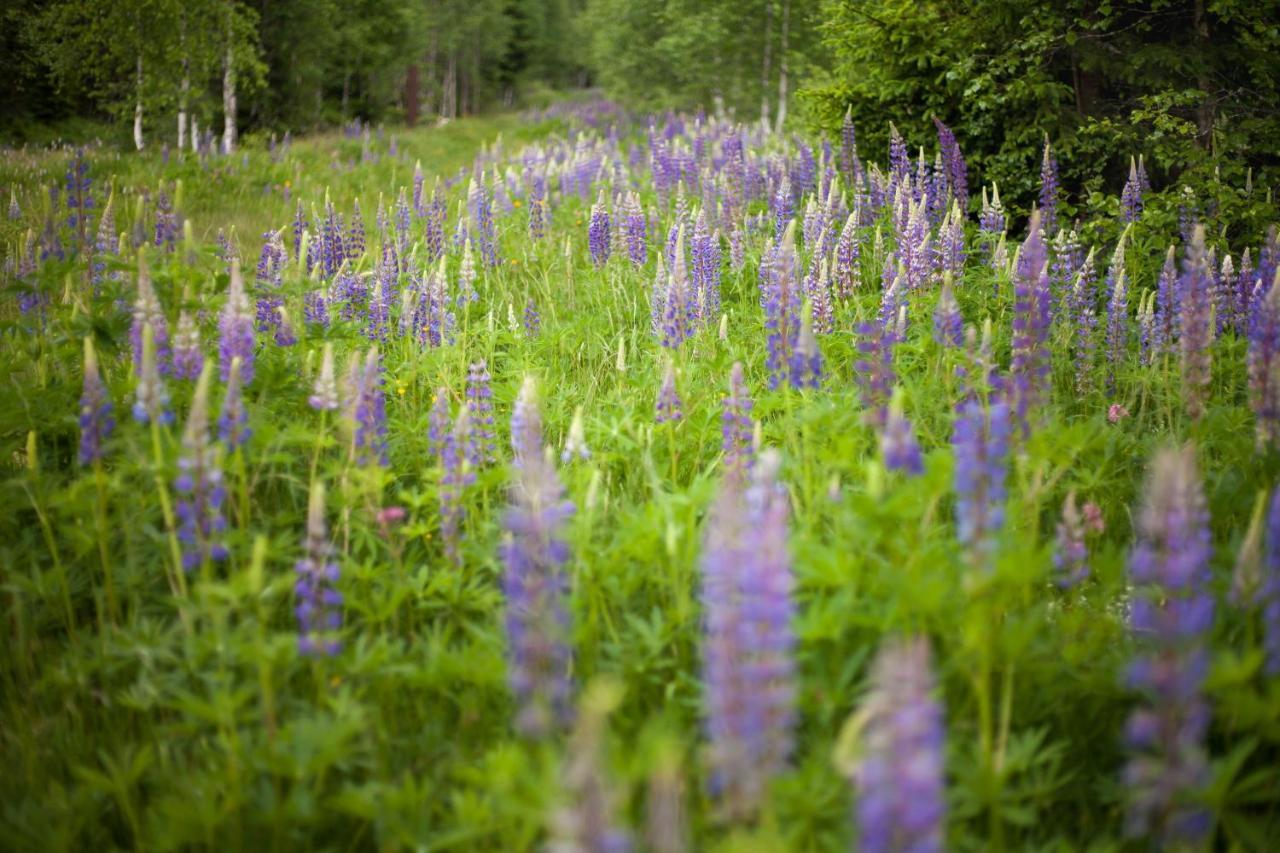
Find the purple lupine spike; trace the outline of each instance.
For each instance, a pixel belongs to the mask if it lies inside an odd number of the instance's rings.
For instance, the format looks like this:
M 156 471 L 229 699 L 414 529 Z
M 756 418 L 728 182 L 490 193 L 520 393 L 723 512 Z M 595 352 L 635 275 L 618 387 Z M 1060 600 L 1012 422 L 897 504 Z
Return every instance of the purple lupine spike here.
M 1145 503 L 1137 522 L 1138 538 L 1129 560 L 1130 579 L 1135 588 L 1129 624 L 1138 650 L 1126 680 L 1146 700 L 1127 720 L 1125 739 L 1131 756 L 1122 776 L 1129 800 L 1126 829 L 1131 836 L 1151 839 L 1164 846 L 1175 847 L 1204 839 L 1210 827 L 1210 811 L 1195 800 L 1211 779 L 1204 743 L 1211 712 L 1201 690 L 1209 665 L 1207 644 L 1214 617 L 1214 600 L 1209 588 L 1212 545 L 1207 511 L 1193 446 L 1160 450 L 1152 462 Z
M 839 299 L 849 299 L 860 284 L 859 266 L 860 252 L 860 243 L 858 231 L 857 211 L 848 216 L 841 231 L 835 250 L 835 263 L 833 273 L 836 295 Z
M 238 357 L 233 360 L 218 422 L 218 435 L 228 451 L 233 452 L 244 445 L 252 435 L 252 430 L 248 425 L 248 414 L 244 404 L 242 386 L 240 375 L 241 363 Z
M 438 458 L 442 459 L 446 443 L 450 434 L 451 424 L 450 403 L 448 389 L 444 386 L 440 386 L 433 395 L 431 407 L 428 418 L 428 451 Z
M 1250 250 L 1247 246 L 1242 252 L 1239 270 L 1236 276 L 1236 284 L 1237 290 L 1235 298 L 1241 328 L 1236 329 L 1238 333 L 1242 331 L 1247 334 L 1253 307 L 1254 290 L 1259 283 L 1252 264 Z
M 923 472 L 923 463 L 921 450 L 912 424 L 905 414 L 901 390 L 897 390 L 894 394 L 888 410 L 886 421 L 879 437 L 881 455 L 884 466 L 887 470 L 896 470 L 908 475 L 916 475 Z
M 424 198 L 424 189 L 425 181 L 420 160 L 415 162 L 415 166 L 412 181 L 412 202 L 415 215 L 420 218 L 426 216 L 426 210 Z
M 498 260 L 492 210 L 492 198 L 483 173 L 479 182 L 473 177 L 469 184 L 467 201 L 470 220 L 470 231 L 480 255 L 481 263 L 488 268 L 498 266 Z
M 446 559 L 455 566 L 461 565 L 459 547 L 461 536 L 461 525 L 465 512 L 462 503 L 465 487 L 474 482 L 475 476 L 470 451 L 473 446 L 473 440 L 468 409 L 464 406 L 460 411 L 453 427 L 444 438 L 441 454 L 442 474 L 440 492 L 441 533 Z
M 8 216 L 11 221 L 19 221 L 22 217 L 22 211 L 16 195 L 16 189 L 11 186 L 11 193 L 8 211 Z
M 1051 236 L 1056 232 L 1058 202 L 1059 198 L 1059 177 L 1057 161 L 1052 152 L 1048 137 L 1046 134 L 1041 166 L 1041 185 L 1039 197 L 1040 224 L 1045 234 Z
M 324 483 L 318 480 L 312 484 L 309 501 L 307 526 L 303 544 L 303 556 L 295 565 L 295 615 L 298 623 L 299 653 L 305 657 L 335 655 L 342 649 L 338 634 L 341 629 L 343 598 L 336 588 L 340 575 L 339 563 L 334 559 L 332 546 L 329 540 L 325 515 L 326 491 Z
M 1107 356 L 1106 383 L 1108 391 L 1114 392 L 1116 371 L 1127 360 L 1131 335 L 1129 317 L 1127 280 L 1125 270 L 1125 245 L 1129 232 L 1126 228 L 1116 246 L 1107 275 L 1108 294 L 1106 336 L 1106 352 Z
M 226 302 L 219 318 L 219 357 L 220 377 L 225 383 L 229 378 L 233 359 L 239 357 L 242 362 L 242 380 L 246 385 L 251 384 L 254 376 L 254 366 L 255 350 L 254 317 L 250 309 L 238 261 L 232 261 L 230 283 Z
M 1249 347 L 1247 359 L 1249 402 L 1255 416 L 1257 443 L 1260 449 L 1280 447 L 1280 270 L 1263 296 L 1257 301 L 1249 331 Z
M 666 423 L 677 423 L 683 420 L 683 405 L 676 388 L 676 377 L 674 364 L 669 361 L 656 402 L 656 411 L 655 422 L 659 424 Z
M 751 416 L 753 402 L 746 387 L 743 366 L 736 361 L 731 369 L 729 381 L 729 393 L 722 401 L 722 447 L 725 478 L 743 482 L 754 463 L 753 441 L 755 424 Z
M 746 236 L 741 223 L 735 222 L 729 234 L 730 256 L 730 262 L 734 270 L 741 270 L 745 262 L 745 248 Z
M 536 303 L 532 295 L 529 295 L 524 306 L 522 319 L 524 331 L 527 338 L 532 339 L 537 337 L 541 328 L 541 320 Z
M 953 202 L 939 228 L 937 238 L 933 245 L 933 265 L 935 274 L 940 276 L 948 272 L 955 276 L 962 276 L 966 255 L 964 237 L 964 219 L 957 200 Z
M 891 327 L 875 323 L 862 323 L 856 328 L 858 359 L 854 366 L 860 398 L 864 411 L 864 417 L 868 423 L 878 427 L 883 426 L 887 417 L 891 392 L 896 380 L 894 365 L 894 350 L 897 339 Z
M 512 420 L 512 438 L 515 449 L 516 475 L 503 523 L 506 534 L 501 549 L 510 686 L 520 707 L 515 727 L 526 736 L 539 737 L 551 734 L 567 721 L 572 687 L 569 613 L 567 609 L 568 583 L 563 568 L 571 553 L 562 536 L 563 527 L 576 509 L 566 498 L 554 464 L 542 450 L 541 422 L 533 379 L 527 378 L 518 398 Z
M 943 282 L 933 316 L 935 341 L 944 347 L 958 347 L 963 343 L 964 333 L 964 321 L 959 304 L 954 294 L 952 273 L 948 272 L 944 276 Z
M 306 217 L 305 211 L 301 198 L 296 203 L 294 220 L 292 225 L 293 251 L 295 260 L 309 272 L 311 263 L 304 264 L 302 256 L 303 238 L 307 231 L 309 223 Z
M 800 330 L 789 364 L 789 379 L 791 387 L 799 389 L 820 387 L 823 374 L 823 359 L 810 315 L 806 314 L 802 317 Z
M 424 239 L 427 263 L 436 262 L 443 254 L 448 212 L 447 205 L 440 190 L 438 176 L 433 187 L 432 197 L 427 209 L 426 221 L 424 231 Z
M 606 717 L 618 703 L 617 691 L 601 681 L 589 685 L 581 703 L 581 709 L 571 735 L 562 773 L 565 803 L 552 814 L 548 849 L 557 853 L 630 853 L 632 847 L 629 833 L 617 825 L 615 815 L 619 801 L 602 760 L 606 730 Z
M 137 379 L 132 415 L 136 421 L 142 424 L 155 423 L 165 426 L 173 421 L 173 415 L 168 409 L 169 398 L 158 367 L 154 330 L 148 323 L 142 328 L 141 363 L 136 369 Z
M 905 284 L 907 290 L 912 291 L 924 286 L 928 278 L 931 266 L 931 237 L 923 203 L 912 202 L 904 230 L 897 234 L 899 257 L 906 273 Z
M 96 463 L 102 458 L 104 442 L 110 437 L 115 425 L 110 395 L 100 375 L 96 354 L 91 338 L 85 337 L 84 342 L 84 369 L 83 388 L 79 406 L 79 419 L 80 437 L 78 458 L 81 466 Z
M 329 300 L 325 289 L 308 291 L 304 296 L 304 322 L 309 325 L 322 327 L 327 329 L 330 322 Z
M 106 205 L 100 218 L 93 250 L 93 258 L 91 266 L 91 280 L 94 296 L 100 295 L 102 285 L 107 279 L 116 280 L 120 275 L 115 272 L 108 274 L 106 270 L 106 258 L 117 253 L 117 241 L 115 211 L 115 197 L 113 191 L 108 197 Z
M 358 199 L 354 199 L 351 220 L 344 242 L 346 257 L 353 261 L 357 260 L 364 254 L 365 246 L 365 229 L 361 210 Z M 400 201 L 403 206 L 403 190 Z
M 862 187 L 862 170 L 860 161 L 858 157 L 856 139 L 856 130 L 852 119 L 851 107 L 846 110 L 841 129 L 841 142 L 840 163 L 841 171 L 849 185 L 857 191 Z
M 793 572 L 787 541 L 789 508 L 786 491 L 776 478 L 781 460 L 775 450 L 763 452 L 753 471 L 750 486 L 744 490 L 734 479 L 727 479 L 712 510 L 701 561 L 704 631 L 702 655 L 706 729 L 710 746 L 711 785 L 725 815 L 742 820 L 756 814 L 763 803 L 769 781 L 786 768 L 793 747 L 796 710 Z
M 388 467 L 386 410 L 383 374 L 377 346 L 369 348 L 364 360 L 363 368 L 359 371 L 353 392 L 353 416 L 355 427 L 353 450 L 358 464 L 369 467 L 376 465 Z
M 789 180 L 785 175 L 771 199 L 771 205 L 773 216 L 775 241 L 781 240 L 792 219 L 793 211 L 793 198 Z
M 890 169 L 889 178 L 889 195 L 896 195 L 897 190 L 908 178 L 911 170 L 910 159 L 905 141 L 894 124 L 890 122 L 889 162 Z
M 662 347 L 676 349 L 696 332 L 697 306 L 694 302 L 694 295 L 690 291 L 690 283 L 685 259 L 683 226 L 678 231 L 665 293 L 661 318 L 660 336 Z
M 1089 553 L 1087 538 L 1090 528 L 1087 514 L 1090 509 L 1097 510 L 1092 504 L 1087 505 L 1083 514 L 1077 503 L 1075 491 L 1071 490 L 1063 503 L 1061 518 L 1056 527 L 1056 539 L 1053 559 L 1056 581 L 1059 587 L 1066 589 L 1074 587 L 1086 580 L 1090 574 Z
M 797 255 L 795 245 L 795 224 L 793 220 L 787 225 L 780 241 L 775 245 L 767 271 L 765 298 L 767 365 L 770 389 L 776 389 L 788 375 L 800 329 L 801 302 Z
M 1259 595 L 1262 611 L 1264 634 L 1263 645 L 1266 658 L 1263 670 L 1270 676 L 1280 675 L 1280 488 L 1273 490 L 1266 522 L 1266 539 Z
M 175 247 L 179 229 L 178 219 L 173 210 L 172 202 L 169 195 L 163 189 L 157 194 L 155 222 L 154 245 L 171 253 Z
M 1131 156 L 1129 175 L 1123 188 L 1121 196 L 1121 220 L 1126 223 L 1134 223 L 1140 219 L 1143 211 L 1143 188 L 1139 179 L 1136 162 Z
M 1212 277 L 1205 250 L 1205 230 L 1203 225 L 1196 224 L 1184 259 L 1182 275 L 1179 284 L 1179 336 L 1181 351 L 1181 371 L 1183 395 L 1188 415 L 1193 419 L 1199 419 L 1205 411 L 1211 377 L 1213 332 L 1211 294 Z
M 210 441 L 208 421 L 208 399 L 213 365 L 206 365 L 198 381 L 182 442 L 182 453 L 178 461 L 178 475 L 174 482 L 176 496 L 175 511 L 178 522 L 177 536 L 182 545 L 182 566 L 189 572 L 208 562 L 225 560 L 228 555 L 227 549 L 219 540 L 227 524 L 222 509 L 226 494 L 218 461 L 217 447 Z
M 945 847 L 945 765 L 943 704 L 933 696 L 936 690 L 928 641 L 922 636 L 888 640 L 878 651 L 871 672 L 872 689 L 860 710 L 864 723 L 860 753 L 850 768 L 857 798 L 858 849 L 870 853 L 909 851 L 913 853 L 940 853 Z
M 1010 404 L 996 396 L 985 409 L 979 399 L 970 399 L 960 404 L 952 435 L 955 463 L 956 519 L 957 537 L 974 567 L 990 568 L 996 547 L 996 539 L 1003 525 L 1007 470 L 1007 458 L 1012 431 Z
M 1238 284 L 1232 257 L 1227 253 L 1221 262 L 1220 271 L 1216 278 L 1213 293 L 1213 301 L 1215 312 L 1217 333 L 1220 335 L 1229 329 L 1239 328 L 1241 317 L 1237 302 Z
M 547 202 L 547 185 L 545 175 L 539 172 L 533 176 L 529 193 L 529 201 L 528 224 L 530 238 L 535 241 L 539 241 L 545 236 L 548 217 Z
M 597 266 L 602 266 L 608 261 L 611 247 L 610 215 L 605 202 L 604 190 L 602 186 L 597 198 L 590 211 L 588 231 L 589 254 L 593 263 Z
M 947 189 L 962 211 L 968 210 L 967 166 L 953 131 L 935 116 L 934 123 L 937 130 Z
M 183 310 L 180 314 L 173 341 L 172 356 L 172 375 L 174 379 L 197 380 L 203 368 L 204 355 L 196 322 L 190 312 Z
M 1094 353 L 1096 348 L 1095 333 L 1097 325 L 1095 283 L 1095 249 L 1091 248 L 1078 270 L 1068 298 L 1068 308 L 1072 321 L 1072 347 L 1074 355 L 1076 377 L 1075 388 L 1082 396 L 1092 390 Z
M 161 305 L 153 287 L 148 267 L 144 259 L 140 256 L 138 266 L 137 293 L 132 311 L 131 340 L 135 370 L 141 367 L 143 351 L 143 333 L 144 327 L 150 326 L 154 337 L 157 367 L 161 375 L 168 375 L 170 368 L 170 355 L 167 323 Z
M 629 192 L 624 205 L 622 229 L 625 233 L 628 256 L 634 266 L 643 266 L 647 261 L 647 222 L 638 197 L 635 192 Z
M 469 364 L 466 392 L 466 405 L 470 418 L 470 426 L 474 448 L 471 452 L 473 464 L 478 465 L 496 461 L 496 449 L 491 382 L 485 359 Z
M 457 303 L 460 307 L 469 302 L 478 302 L 479 296 L 474 285 L 477 275 L 470 239 L 468 238 L 464 243 L 462 259 L 459 266 L 458 281 L 459 285 Z
M 694 226 L 691 242 L 692 274 L 696 316 L 704 326 L 710 323 L 720 314 L 721 250 L 719 234 L 709 232 L 705 209 L 700 210 Z
M 1049 328 L 1049 285 L 1047 271 L 1047 252 L 1037 212 L 1032 212 L 1028 235 L 1019 251 L 1015 269 L 1013 335 L 1010 377 L 1012 396 L 1018 422 L 1024 430 L 1028 428 L 1030 415 L 1048 395 L 1047 385 L 1050 371 Z
M 826 335 L 835 331 L 835 319 L 827 261 L 823 258 L 819 263 L 816 256 L 811 263 L 811 269 L 804 282 L 805 293 L 810 302 L 808 317 L 815 333 Z
M 979 220 L 980 231 L 988 235 L 995 236 L 1004 233 L 1006 228 L 1006 216 L 998 192 L 998 186 L 993 182 L 991 198 L 988 202 L 987 189 L 983 186 L 982 205 Z

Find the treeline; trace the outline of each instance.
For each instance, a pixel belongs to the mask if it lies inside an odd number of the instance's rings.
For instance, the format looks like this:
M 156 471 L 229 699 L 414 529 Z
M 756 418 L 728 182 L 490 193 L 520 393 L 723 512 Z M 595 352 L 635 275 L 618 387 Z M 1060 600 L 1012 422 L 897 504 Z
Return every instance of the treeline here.
M 414 121 L 423 117 L 455 117 L 515 102 L 522 89 L 579 86 L 590 79 L 570 37 L 583 0 L 11 0 L 0 16 L 0 45 L 8 59 L 13 92 L 0 112 L 0 137 L 17 142 L 37 131 L 82 117 L 130 125 L 135 145 L 191 143 L 192 131 L 226 149 L 244 128 L 300 131 L 352 121 Z

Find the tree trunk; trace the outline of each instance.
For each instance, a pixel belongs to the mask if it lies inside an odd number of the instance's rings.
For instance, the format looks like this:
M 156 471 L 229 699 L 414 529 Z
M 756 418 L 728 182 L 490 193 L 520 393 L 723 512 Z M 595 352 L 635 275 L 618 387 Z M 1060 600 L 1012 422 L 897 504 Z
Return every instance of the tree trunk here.
M 143 122 L 143 60 L 140 53 L 136 61 L 136 97 L 133 128 L 133 136 L 136 149 L 140 152 L 144 147 Z
M 780 72 L 778 94 L 778 105 L 776 117 L 776 132 L 781 133 L 785 121 L 787 110 L 788 64 L 788 33 L 790 0 L 782 0 L 781 34 L 779 64 Z
M 411 63 L 407 69 L 404 96 L 404 107 L 405 123 L 407 127 L 412 127 L 417 123 L 419 112 L 419 68 L 417 63 Z
M 769 100 L 769 85 L 771 50 L 773 0 L 765 0 L 765 18 L 763 51 L 761 71 L 761 125 L 767 129 L 770 117 Z
M 188 119 L 187 109 L 190 85 L 189 70 L 189 60 L 184 57 L 183 62 L 183 75 L 180 87 L 180 92 L 178 116 L 178 135 L 177 146 L 179 153 L 185 148 Z
M 456 53 L 451 50 L 448 58 L 442 94 L 442 115 L 446 118 L 451 119 L 456 118 L 457 88 L 457 70 Z
M 199 129 L 198 122 L 193 114 L 190 120 L 190 129 L 191 133 L 190 137 L 192 153 L 199 155 L 200 146 Z
M 1198 74 L 1197 86 L 1203 93 L 1203 98 L 1197 110 L 1198 143 L 1207 151 L 1212 145 L 1212 134 L 1214 115 L 1214 106 L 1210 90 L 1211 82 L 1208 75 L 1207 64 L 1207 55 L 1210 43 L 1209 23 L 1207 18 L 1204 0 L 1196 0 L 1194 10 L 1195 33 L 1200 70 Z
M 223 94 L 224 122 L 223 145 L 224 153 L 229 155 L 234 152 L 237 142 L 236 113 L 237 109 L 233 55 L 230 27 L 228 25 L 228 42 L 224 61 Z

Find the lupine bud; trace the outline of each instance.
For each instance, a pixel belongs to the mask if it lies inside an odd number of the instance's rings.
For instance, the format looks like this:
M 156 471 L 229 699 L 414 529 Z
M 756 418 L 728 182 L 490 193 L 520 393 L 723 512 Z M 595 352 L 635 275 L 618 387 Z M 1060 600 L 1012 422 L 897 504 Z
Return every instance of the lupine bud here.
M 101 378 L 96 355 L 91 338 L 85 337 L 84 342 L 84 373 L 79 415 L 80 441 L 78 458 L 81 465 L 87 465 L 99 461 L 102 456 L 102 443 L 110 437 L 115 425 L 112 413 L 113 408 L 109 393 Z
M 157 366 L 156 345 L 152 327 L 148 324 L 142 328 L 141 364 L 137 372 L 137 382 L 132 413 L 135 420 L 142 424 L 155 423 L 166 425 L 172 422 L 174 416 L 168 409 L 168 394 Z
M 242 362 L 242 379 L 245 384 L 251 384 L 254 374 L 254 318 L 250 309 L 238 261 L 232 261 L 231 266 L 230 282 L 227 300 L 219 319 L 219 351 L 220 377 L 225 383 L 229 378 L 233 359 L 239 357 Z
M 316 480 L 311 489 L 304 545 L 304 556 L 295 565 L 296 580 L 294 589 L 295 609 L 299 633 L 299 653 L 305 657 L 337 654 L 342 646 L 337 634 L 341 627 L 343 598 L 336 588 L 340 575 L 338 562 L 333 559 L 333 550 L 328 538 L 325 510 L 326 489 L 323 483 Z
M 182 544 L 182 566 L 189 572 L 209 561 L 221 561 L 229 555 L 220 538 L 227 524 L 222 509 L 226 494 L 218 461 L 217 447 L 210 441 L 208 423 L 208 400 L 212 369 L 206 364 L 198 381 L 182 442 L 182 453 L 178 461 L 179 474 L 173 484 L 177 497 L 175 512 L 179 523 L 178 538 Z
M 883 463 L 886 469 L 899 471 L 908 475 L 916 475 L 923 472 L 922 454 L 912 424 L 905 414 L 901 389 L 897 389 L 894 393 L 888 412 L 887 420 L 880 434 L 880 447 Z
M 218 422 L 218 434 L 228 451 L 233 451 L 245 444 L 253 434 L 248 425 L 248 414 L 245 408 L 240 377 L 241 364 L 238 357 L 233 359 L 231 372 L 227 385 Z
M 977 567 L 988 568 L 996 547 L 996 538 L 1003 526 L 1007 470 L 1007 457 L 1012 428 L 1010 405 L 997 396 L 985 410 L 980 400 L 971 399 L 960 404 L 952 438 L 955 460 L 955 476 L 957 537 L 966 550 L 970 561 Z
M 669 422 L 674 423 L 681 421 L 683 417 L 682 403 L 676 388 L 676 378 L 674 364 L 669 362 L 664 377 L 657 399 L 655 422 L 660 424 Z

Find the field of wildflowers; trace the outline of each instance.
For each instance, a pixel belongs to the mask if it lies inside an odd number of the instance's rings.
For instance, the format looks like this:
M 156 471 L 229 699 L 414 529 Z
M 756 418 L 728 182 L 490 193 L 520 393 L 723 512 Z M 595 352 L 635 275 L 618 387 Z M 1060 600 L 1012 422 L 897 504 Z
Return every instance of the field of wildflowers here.
M 938 122 L 936 151 L 861 151 L 851 122 L 836 140 L 812 140 L 700 115 L 633 116 L 603 101 L 398 135 L 355 125 L 337 136 L 127 156 L 96 148 L 6 155 L 0 355 L 2 682 L 0 846 L 6 849 L 764 850 L 1271 849 L 1280 830 L 1280 238 L 1219 221 L 1214 200 L 1154 192 L 1138 159 L 1112 216 L 1073 219 L 1060 196 L 1051 141 L 1043 147 L 1040 201 L 1027 216 L 1004 209 L 998 188 L 969 173 L 955 132 Z

